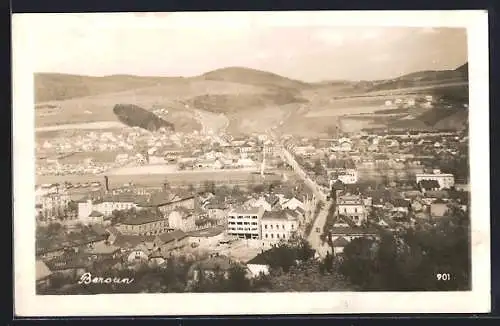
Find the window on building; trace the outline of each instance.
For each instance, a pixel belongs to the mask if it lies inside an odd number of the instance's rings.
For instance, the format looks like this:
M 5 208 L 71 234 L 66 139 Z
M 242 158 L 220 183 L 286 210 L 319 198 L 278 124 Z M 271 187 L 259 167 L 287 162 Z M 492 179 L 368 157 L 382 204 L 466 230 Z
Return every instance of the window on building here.
M 268 234 L 265 234 L 265 238 L 268 238 Z
M 282 229 L 285 229 L 285 225 L 282 225 Z
M 270 229 L 273 229 L 273 225 L 270 225 Z
M 271 238 L 274 238 L 274 234 L 271 234 Z
M 280 235 L 278 234 L 276 235 L 279 240 L 280 236 Z
M 357 208 L 354 209 L 355 211 L 356 214 L 358 211 L 358 209 Z
M 276 225 L 276 229 L 279 229 L 279 225 Z
M 345 207 L 344 209 L 344 213 L 347 213 L 347 209 Z
M 265 226 L 264 224 L 264 228 L 267 229 L 267 223 Z
M 282 238 L 283 236 L 283 239 L 286 239 L 286 234 L 283 234 Z

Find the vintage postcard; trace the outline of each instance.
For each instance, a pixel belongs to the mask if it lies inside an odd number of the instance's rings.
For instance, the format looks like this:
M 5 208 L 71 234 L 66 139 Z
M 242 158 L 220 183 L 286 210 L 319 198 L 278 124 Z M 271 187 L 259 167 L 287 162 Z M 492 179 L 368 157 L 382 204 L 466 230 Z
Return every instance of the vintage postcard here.
M 15 313 L 21 316 L 186 315 L 373 313 L 478 313 L 490 311 L 490 277 L 488 16 L 486 11 L 250 12 L 19 14 L 13 15 Z

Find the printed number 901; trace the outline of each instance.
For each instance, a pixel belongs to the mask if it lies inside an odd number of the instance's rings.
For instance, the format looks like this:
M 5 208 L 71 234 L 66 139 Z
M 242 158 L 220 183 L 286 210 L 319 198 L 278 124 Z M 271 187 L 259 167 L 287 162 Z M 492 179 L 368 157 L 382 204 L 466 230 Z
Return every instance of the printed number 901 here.
M 449 281 L 451 279 L 451 275 L 448 273 L 440 273 L 436 274 L 436 276 L 437 280 L 442 281 Z

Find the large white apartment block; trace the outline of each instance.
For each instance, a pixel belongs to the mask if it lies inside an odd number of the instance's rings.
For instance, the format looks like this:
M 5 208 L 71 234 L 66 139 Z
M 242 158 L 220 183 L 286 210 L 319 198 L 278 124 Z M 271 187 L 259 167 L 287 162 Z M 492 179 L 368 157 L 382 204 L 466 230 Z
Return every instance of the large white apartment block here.
M 437 181 L 440 187 L 440 189 L 448 189 L 454 186 L 454 176 L 453 174 L 449 174 L 441 173 L 441 171 L 437 169 L 436 169 L 431 173 L 417 173 L 416 176 L 416 181 L 417 185 L 420 181 L 427 180 L 433 180 Z
M 228 235 L 237 237 L 243 239 L 261 239 L 261 222 L 265 209 L 262 207 L 252 207 L 250 208 L 243 208 L 231 210 L 228 214 L 228 219 L 227 231 Z
M 298 221 L 297 214 L 293 214 L 293 211 L 289 210 L 283 210 L 279 211 L 265 212 L 262 218 L 262 239 L 271 242 L 278 242 L 281 240 L 286 240 L 292 237 L 293 234 L 297 232 L 298 226 Z
M 360 196 L 347 195 L 337 197 L 336 209 L 338 215 L 342 215 L 347 217 L 351 219 L 355 224 L 360 225 L 367 219 L 367 211 L 364 202 Z

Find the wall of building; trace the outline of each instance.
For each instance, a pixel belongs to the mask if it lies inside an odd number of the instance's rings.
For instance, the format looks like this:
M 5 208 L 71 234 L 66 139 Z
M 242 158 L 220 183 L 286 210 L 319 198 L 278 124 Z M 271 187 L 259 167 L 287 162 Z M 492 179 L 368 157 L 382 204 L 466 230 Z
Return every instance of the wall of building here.
M 168 225 L 167 220 L 157 220 L 157 221 L 136 225 L 126 224 L 122 224 L 117 227 L 123 234 L 138 235 L 152 235 L 159 234 L 163 233 L 167 231 Z
M 228 234 L 236 236 L 242 238 L 261 239 L 261 234 L 260 229 L 261 215 L 256 213 L 254 214 L 247 214 L 240 212 L 232 212 L 228 214 Z
M 416 174 L 416 183 L 419 183 L 420 181 L 427 180 L 433 180 L 437 181 L 440 187 L 440 189 L 448 189 L 454 186 L 454 176 L 450 174 Z
M 290 239 L 292 234 L 297 231 L 298 227 L 298 220 L 289 220 L 267 219 L 262 220 L 262 240 L 270 241 L 274 241 L 278 242 L 279 241 L 285 239 L 285 240 Z

